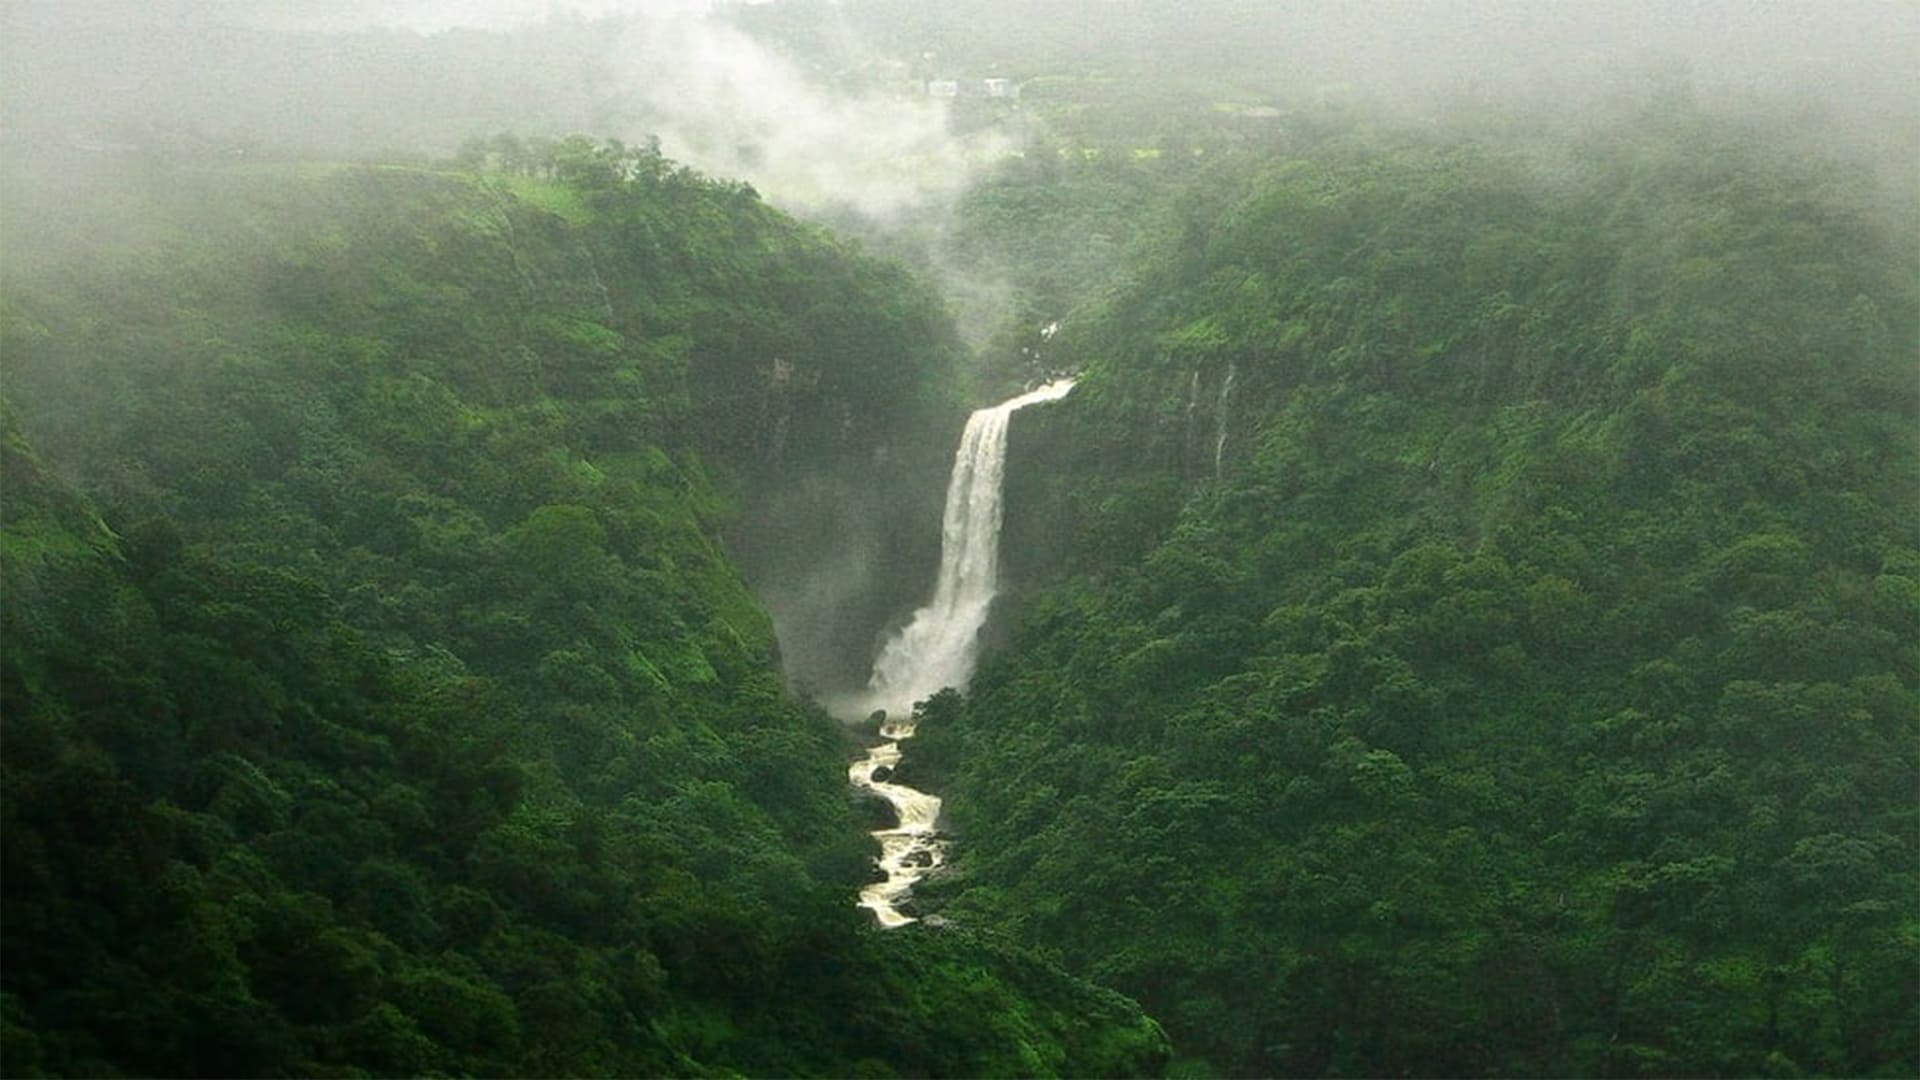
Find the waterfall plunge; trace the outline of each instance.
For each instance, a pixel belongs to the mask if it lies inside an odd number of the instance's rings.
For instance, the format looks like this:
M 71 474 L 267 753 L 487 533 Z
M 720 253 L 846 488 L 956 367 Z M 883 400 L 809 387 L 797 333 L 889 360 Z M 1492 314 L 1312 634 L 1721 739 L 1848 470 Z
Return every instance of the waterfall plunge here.
M 891 718 L 907 719 L 914 703 L 946 687 L 965 688 L 975 666 L 977 637 L 998 586 L 998 550 L 1007 431 L 1011 414 L 1025 406 L 1062 399 L 1075 385 L 1071 379 L 1057 381 L 971 415 L 956 454 L 947 492 L 942 529 L 942 559 L 933 597 L 881 648 L 867 689 L 871 708 L 885 708 Z

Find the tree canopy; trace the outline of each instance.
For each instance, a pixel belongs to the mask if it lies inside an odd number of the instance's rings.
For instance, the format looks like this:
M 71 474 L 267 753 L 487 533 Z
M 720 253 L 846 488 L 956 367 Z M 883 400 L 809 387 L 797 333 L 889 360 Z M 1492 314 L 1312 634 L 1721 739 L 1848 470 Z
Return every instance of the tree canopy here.
M 1136 997 L 1165 1024 L 1190 1068 L 1235 1075 L 1568 1074 L 1904 1075 L 1915 1070 L 1916 821 L 1920 444 L 1912 343 L 1920 337 L 1912 235 L 1883 230 L 1872 200 L 1849 172 L 1787 155 L 1762 136 L 1682 109 L 1550 147 L 1357 129 L 1218 176 L 1186 222 L 1165 230 L 1109 306 L 1066 327 L 1056 347 L 1089 370 L 1073 397 L 1015 431 L 1008 472 L 1009 572 L 1025 585 L 1007 646 L 984 665 L 968 698 L 936 701 L 915 746 L 965 838 L 943 911 L 1057 950 L 1069 968 Z
M 880 935 L 852 903 L 871 854 L 845 787 L 840 726 L 782 689 L 771 622 L 721 545 L 729 521 L 787 469 L 865 456 L 943 403 L 954 338 L 935 297 L 897 271 L 765 206 L 749 191 L 620 147 L 572 139 L 504 168 L 243 166 L 100 178 L 71 197 L 117 199 L 98 250 L 18 231 L 7 262 L 0 348 L 8 360 L 0 639 L 3 1070 L 9 1075 L 1023 1075 L 1157 1072 L 1165 1037 L 1131 1002 L 1063 974 L 1016 944 L 960 931 Z

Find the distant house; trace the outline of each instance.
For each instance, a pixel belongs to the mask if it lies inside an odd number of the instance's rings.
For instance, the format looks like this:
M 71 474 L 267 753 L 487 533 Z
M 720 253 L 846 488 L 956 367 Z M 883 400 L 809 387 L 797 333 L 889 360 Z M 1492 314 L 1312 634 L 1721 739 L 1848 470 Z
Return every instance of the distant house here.
M 1018 99 L 1020 95 L 1020 86 L 1012 80 L 1007 78 L 987 78 L 982 81 L 987 98 Z
M 959 96 L 960 88 L 957 80 L 945 79 L 928 80 L 927 87 L 927 95 L 932 98 L 955 98 Z

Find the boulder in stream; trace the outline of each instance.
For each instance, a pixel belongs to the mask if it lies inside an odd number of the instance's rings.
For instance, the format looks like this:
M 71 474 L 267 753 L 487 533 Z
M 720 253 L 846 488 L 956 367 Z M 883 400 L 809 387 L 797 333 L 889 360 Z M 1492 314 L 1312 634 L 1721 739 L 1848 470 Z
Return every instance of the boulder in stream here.
M 897 810 L 892 803 L 875 793 L 855 788 L 856 813 L 868 832 L 895 829 L 901 825 Z

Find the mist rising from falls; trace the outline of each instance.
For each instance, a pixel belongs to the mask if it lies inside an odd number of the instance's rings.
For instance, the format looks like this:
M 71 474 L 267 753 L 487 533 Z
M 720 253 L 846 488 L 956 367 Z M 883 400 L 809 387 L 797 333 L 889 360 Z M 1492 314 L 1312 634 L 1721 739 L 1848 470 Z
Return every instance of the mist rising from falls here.
M 849 767 L 850 783 L 888 801 L 898 818 L 896 827 L 873 832 L 882 849 L 876 864 L 884 878 L 861 889 L 860 905 L 873 911 L 882 926 L 894 927 L 915 921 L 896 907 L 918 880 L 944 863 L 947 845 L 936 830 L 942 802 L 938 797 L 886 780 L 901 761 L 901 742 L 915 734 L 912 705 L 946 687 L 965 688 L 977 659 L 977 638 L 998 587 L 998 555 L 1007 431 L 1012 413 L 1029 405 L 1061 399 L 1074 387 L 1072 379 L 1052 383 L 971 415 L 964 431 L 949 480 L 942 529 L 942 558 L 933 596 L 880 650 L 866 691 L 842 702 L 840 711 L 858 716 L 880 709 L 888 714 L 879 731 L 882 741 Z

